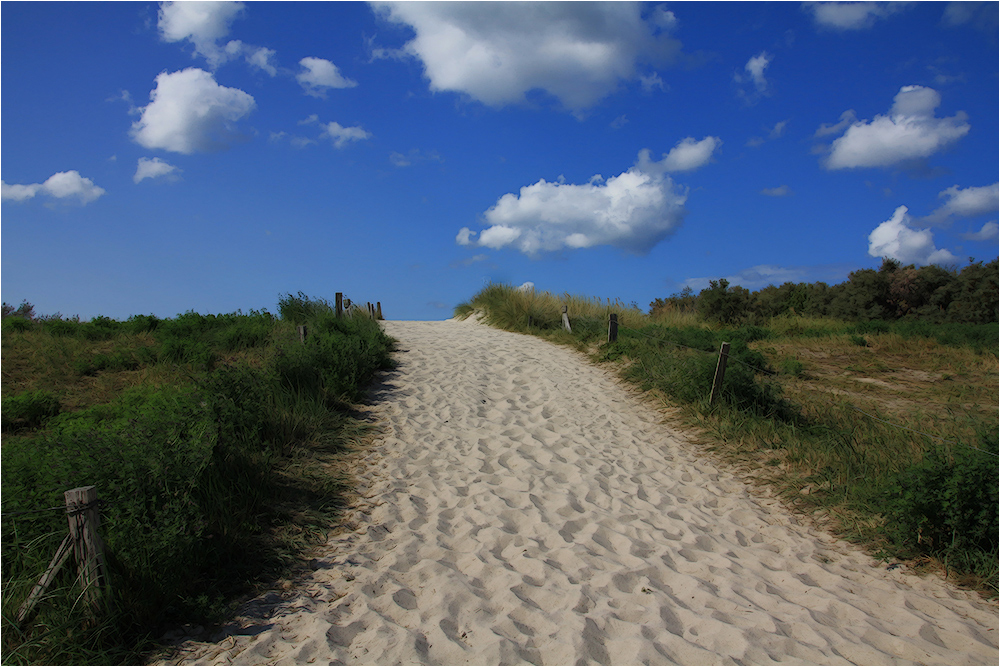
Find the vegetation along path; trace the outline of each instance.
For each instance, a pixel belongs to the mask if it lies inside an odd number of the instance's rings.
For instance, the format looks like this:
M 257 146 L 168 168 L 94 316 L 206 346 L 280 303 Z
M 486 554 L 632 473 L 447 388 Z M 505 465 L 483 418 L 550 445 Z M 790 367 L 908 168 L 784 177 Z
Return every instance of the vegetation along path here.
M 372 396 L 386 430 L 359 473 L 363 495 L 353 516 L 355 530 L 333 538 L 312 562 L 313 571 L 289 591 L 255 600 L 210 643 L 188 642 L 167 660 L 173 663 L 520 664 L 715 664 L 719 663 L 998 664 L 997 606 L 932 576 L 922 578 L 882 562 L 797 520 L 775 501 L 753 492 L 736 477 L 699 457 L 692 446 L 661 423 L 659 414 L 578 353 L 529 336 L 497 330 L 469 321 L 385 322 L 386 332 L 399 340 L 398 368 L 385 374 Z

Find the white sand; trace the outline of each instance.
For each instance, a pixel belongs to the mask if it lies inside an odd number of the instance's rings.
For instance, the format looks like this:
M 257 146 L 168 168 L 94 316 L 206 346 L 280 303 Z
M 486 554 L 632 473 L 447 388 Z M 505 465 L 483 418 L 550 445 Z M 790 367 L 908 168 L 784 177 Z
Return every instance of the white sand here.
M 998 664 L 998 608 L 935 577 L 921 578 L 881 562 L 800 522 L 776 502 L 754 494 L 734 476 L 701 459 L 646 406 L 609 375 L 571 351 L 528 336 L 502 332 L 471 322 L 386 322 L 386 331 L 400 340 L 399 365 L 376 392 L 377 408 L 387 422 L 385 437 L 372 450 L 360 472 L 365 496 L 355 513 L 358 530 L 333 538 L 313 564 L 315 571 L 290 590 L 257 599 L 211 643 L 187 642 L 171 662 L 196 664 L 526 664 L 770 664 Z

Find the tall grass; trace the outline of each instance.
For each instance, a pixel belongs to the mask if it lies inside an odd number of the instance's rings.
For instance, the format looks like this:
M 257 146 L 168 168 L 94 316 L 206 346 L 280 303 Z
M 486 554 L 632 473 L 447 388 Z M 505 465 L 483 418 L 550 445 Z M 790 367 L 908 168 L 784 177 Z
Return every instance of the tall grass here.
M 917 326 L 907 322 L 851 324 L 829 319 L 780 316 L 767 327 L 719 328 L 682 312 L 662 312 L 656 320 L 619 302 L 524 292 L 505 285 L 491 285 L 455 310 L 458 318 L 476 313 L 488 323 L 509 330 L 530 333 L 589 352 L 596 363 L 616 362 L 623 377 L 682 410 L 686 420 L 707 435 L 706 447 L 753 477 L 778 489 L 789 503 L 811 513 L 819 512 L 833 528 L 887 558 L 930 558 L 979 590 L 996 595 L 998 574 L 997 421 L 996 355 L 987 345 L 992 334 L 981 326 Z M 939 382 L 925 381 L 932 388 L 921 394 L 931 412 L 903 400 L 913 392 L 913 383 L 894 369 L 919 359 L 925 360 L 923 377 L 962 378 L 971 383 L 967 393 L 957 381 L 944 396 Z M 721 341 L 731 342 L 730 359 L 719 402 L 711 406 L 708 400 Z M 616 343 L 607 343 L 607 313 L 618 312 L 621 324 Z M 573 335 L 561 330 L 561 305 L 569 304 Z M 896 392 L 891 382 L 867 378 L 880 368 L 895 382 L 909 382 Z M 881 391 L 887 398 L 872 401 L 869 394 L 854 395 L 867 389 Z M 835 357 L 828 371 L 813 358 Z M 983 401 L 984 411 L 968 409 L 969 401 Z M 843 377 L 849 368 L 868 383 Z M 980 359 L 989 372 L 980 372 L 974 359 Z M 848 341 L 860 337 L 863 347 Z M 864 404 L 864 414 L 852 402 Z
M 351 445 L 370 427 L 351 418 L 350 402 L 358 400 L 377 370 L 390 364 L 391 339 L 368 317 L 335 319 L 322 301 L 298 295 L 296 311 L 280 319 L 264 311 L 247 314 L 201 315 L 191 312 L 166 320 L 143 316 L 119 323 L 102 317 L 88 323 L 62 320 L 3 322 L 3 663 L 136 663 L 167 626 L 182 623 L 205 623 L 217 619 L 235 597 L 278 575 L 306 545 L 333 527 L 349 486 L 342 462 Z M 76 602 L 80 592 L 70 567 L 61 574 L 29 623 L 19 627 L 12 619 L 67 530 L 62 512 L 22 513 L 61 505 L 65 489 L 95 484 L 102 500 L 102 532 L 108 551 L 111 596 L 101 622 L 92 623 Z M 295 327 L 304 315 L 311 335 L 301 345 Z

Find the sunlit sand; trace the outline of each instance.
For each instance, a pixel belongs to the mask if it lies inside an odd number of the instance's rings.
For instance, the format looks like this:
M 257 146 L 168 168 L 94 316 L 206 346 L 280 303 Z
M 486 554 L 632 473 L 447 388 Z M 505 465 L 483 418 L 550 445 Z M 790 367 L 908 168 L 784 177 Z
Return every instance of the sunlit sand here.
M 731 474 L 702 459 L 648 407 L 608 374 L 576 353 L 532 337 L 495 330 L 471 321 L 385 322 L 387 332 L 399 340 L 398 365 L 374 391 L 375 412 L 385 421 L 385 433 L 357 471 L 363 495 L 351 517 L 357 529 L 334 537 L 313 562 L 314 572 L 288 591 L 259 598 L 209 643 L 188 642 L 172 661 L 196 664 L 402 664 L 425 663 L 464 664 L 774 664 L 998 664 L 998 607 L 935 577 L 921 578 L 877 560 L 813 528 Z

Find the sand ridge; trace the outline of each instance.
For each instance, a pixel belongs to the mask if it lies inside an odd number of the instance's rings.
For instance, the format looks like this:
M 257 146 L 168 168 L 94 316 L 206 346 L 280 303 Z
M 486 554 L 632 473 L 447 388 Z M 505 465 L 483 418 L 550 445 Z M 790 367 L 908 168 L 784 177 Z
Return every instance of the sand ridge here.
M 774 664 L 998 664 L 998 608 L 935 577 L 921 578 L 881 564 L 851 546 L 801 523 L 776 502 L 752 493 L 740 480 L 700 457 L 611 376 L 572 351 L 529 336 L 500 331 L 470 321 L 386 322 L 385 331 L 399 340 L 398 368 L 386 374 L 374 393 L 375 409 L 385 423 L 385 434 L 358 471 L 363 497 L 354 515 L 357 529 L 334 537 L 312 563 L 314 572 L 286 594 L 271 593 L 254 601 L 210 643 L 187 642 L 169 660 L 169 664 Z

